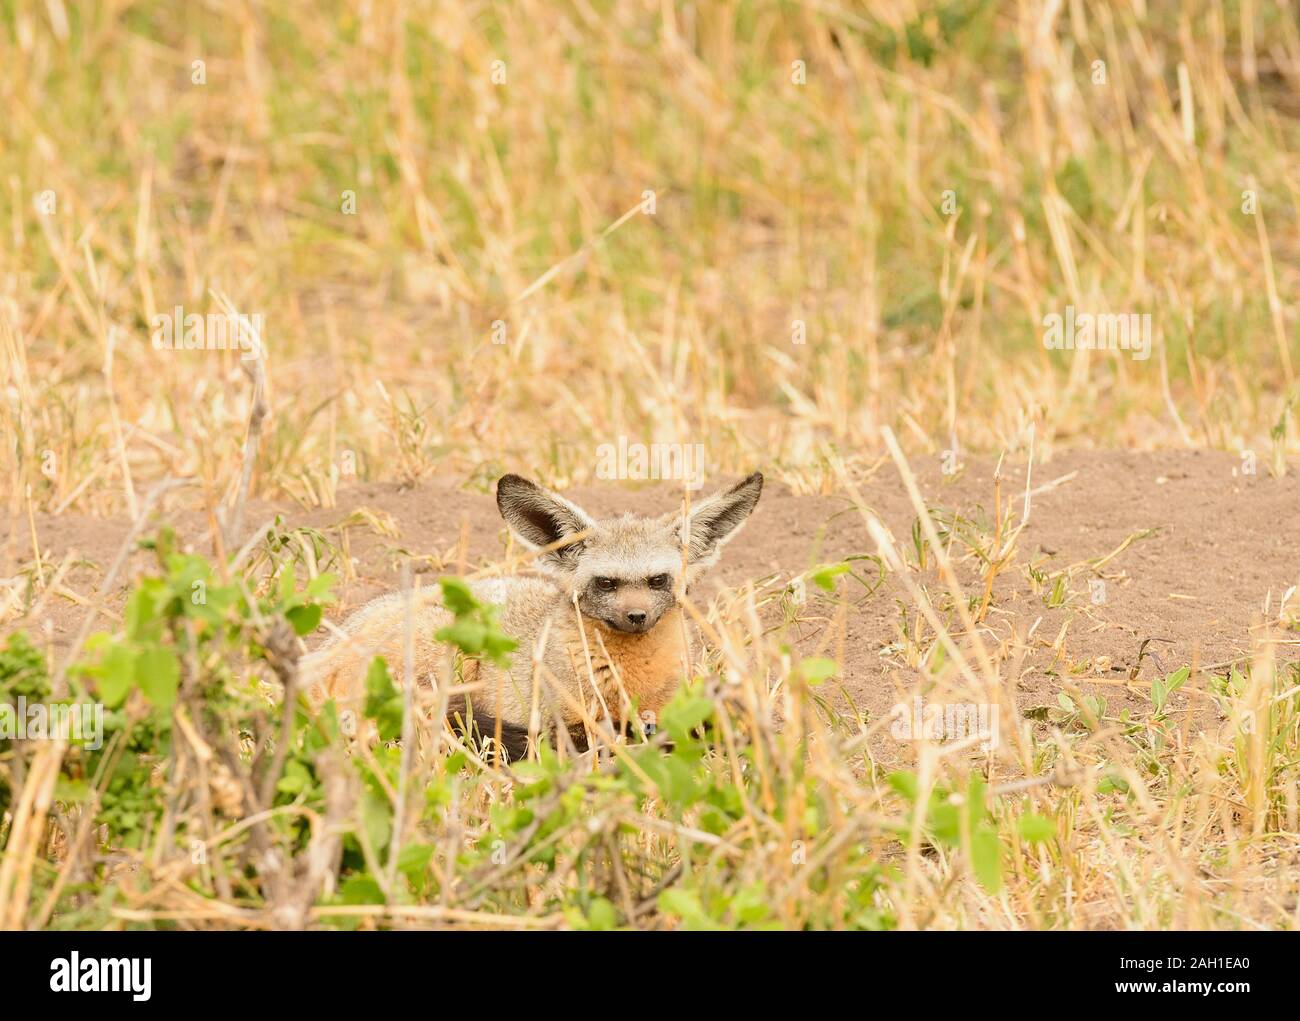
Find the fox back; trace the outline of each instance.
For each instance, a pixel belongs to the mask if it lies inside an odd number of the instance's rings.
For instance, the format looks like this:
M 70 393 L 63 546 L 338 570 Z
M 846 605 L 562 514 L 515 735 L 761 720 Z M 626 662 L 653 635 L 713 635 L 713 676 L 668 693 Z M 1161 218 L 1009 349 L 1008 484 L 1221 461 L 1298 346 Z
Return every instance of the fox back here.
M 504 475 L 497 484 L 498 509 L 520 544 L 535 553 L 536 572 L 482 580 L 472 586 L 477 599 L 501 605 L 500 628 L 520 643 L 508 670 L 480 661 L 465 662 L 462 676 L 469 693 L 447 707 L 461 725 L 500 740 L 512 759 L 524 755 L 529 739 L 560 728 L 576 734 L 596 720 L 608 719 L 623 729 L 637 713 L 643 718 L 662 709 L 689 668 L 691 638 L 677 599 L 717 560 L 722 547 L 752 513 L 761 493 L 763 477 L 756 472 L 738 484 L 703 501 L 686 517 L 676 512 L 652 518 L 630 514 L 597 520 L 563 497 L 517 475 Z M 315 701 L 333 698 L 343 706 L 359 706 L 367 666 L 375 656 L 383 656 L 397 677 L 405 655 L 408 600 L 396 592 L 366 604 L 345 621 L 341 634 L 301 661 L 304 678 Z M 417 684 L 432 685 L 443 679 L 448 651 L 433 635 L 451 619 L 433 589 L 412 596 L 414 674 Z

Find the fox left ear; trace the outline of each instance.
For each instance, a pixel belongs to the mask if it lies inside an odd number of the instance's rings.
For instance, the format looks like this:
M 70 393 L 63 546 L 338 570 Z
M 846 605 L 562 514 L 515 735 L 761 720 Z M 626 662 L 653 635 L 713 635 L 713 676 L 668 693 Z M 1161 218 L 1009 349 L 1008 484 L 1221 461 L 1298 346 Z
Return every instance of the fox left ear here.
M 594 527 L 594 522 L 582 509 L 559 495 L 517 475 L 507 474 L 497 481 L 497 503 L 503 518 L 525 546 L 533 550 L 544 550 L 539 559 L 541 564 L 571 569 L 581 552 L 581 539 L 553 549 L 547 548 Z
M 716 561 L 722 546 L 734 536 L 754 509 L 761 495 L 764 479 L 761 473 L 755 472 L 730 489 L 712 495 L 692 509 L 688 521 L 689 561 L 692 566 L 707 566 Z

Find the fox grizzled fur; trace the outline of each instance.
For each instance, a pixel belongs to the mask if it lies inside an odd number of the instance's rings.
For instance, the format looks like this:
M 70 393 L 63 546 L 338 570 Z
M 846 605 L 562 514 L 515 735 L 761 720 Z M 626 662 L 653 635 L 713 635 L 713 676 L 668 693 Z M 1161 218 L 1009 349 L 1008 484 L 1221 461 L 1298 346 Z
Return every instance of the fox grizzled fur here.
M 690 660 L 688 631 L 676 598 L 717 561 L 722 546 L 733 537 L 755 507 L 764 479 L 756 473 L 694 506 L 686 523 L 679 512 L 651 518 L 633 515 L 596 520 L 565 498 L 515 474 L 502 476 L 497 485 L 498 509 L 517 539 L 536 554 L 538 572 L 483 580 L 472 585 L 477 599 L 501 605 L 500 627 L 520 643 L 509 670 L 474 661 L 465 675 L 473 690 L 462 704 L 453 699 L 448 711 L 487 736 L 499 734 L 511 759 L 524 755 L 530 730 L 543 734 L 557 724 L 577 734 L 585 711 L 593 719 L 609 716 L 626 728 L 633 714 L 657 713 L 672 696 Z M 301 662 L 311 696 L 356 705 L 362 697 L 367 666 L 379 654 L 399 676 L 406 642 L 406 596 L 395 592 L 364 605 L 345 622 L 341 634 Z M 433 636 L 451 620 L 435 589 L 414 595 L 414 675 L 418 683 L 431 684 L 447 651 Z M 534 655 L 541 663 L 535 680 Z

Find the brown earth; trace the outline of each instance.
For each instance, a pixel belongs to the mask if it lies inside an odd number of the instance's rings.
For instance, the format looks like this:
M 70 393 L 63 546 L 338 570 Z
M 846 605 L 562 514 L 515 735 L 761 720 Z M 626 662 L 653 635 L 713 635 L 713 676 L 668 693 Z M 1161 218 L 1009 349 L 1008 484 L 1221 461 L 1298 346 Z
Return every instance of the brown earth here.
M 1036 494 L 1014 563 L 999 576 L 982 632 L 987 646 L 1009 652 L 1020 710 L 1055 705 L 1065 677 L 1107 677 L 1112 683 L 1079 685 L 1107 697 L 1108 713 L 1149 708 L 1146 681 L 1184 664 L 1215 668 L 1250 655 L 1265 609 L 1276 618 L 1284 592 L 1300 582 L 1300 477 L 1240 474 L 1240 459 L 1218 452 L 1107 453 L 1073 452 L 1034 467 L 1032 488 L 1059 483 Z M 491 495 L 431 482 L 408 488 L 386 483 L 364 483 L 341 489 L 337 508 L 307 511 L 254 503 L 245 517 L 250 526 L 282 513 L 285 528 L 317 528 L 336 546 L 344 534 L 337 526 L 352 516 L 344 541 L 352 561 L 336 616 L 396 584 L 405 552 L 416 556 L 419 569 L 436 572 L 463 569 L 461 549 L 469 568 L 501 557 L 505 534 Z M 702 597 L 756 583 L 759 596 L 779 594 L 795 573 L 852 555 L 876 553 L 860 515 L 845 495 L 801 496 L 770 482 L 751 521 L 726 550 Z M 842 677 L 824 689 L 846 711 L 850 705 L 875 720 L 910 693 L 921 674 L 905 662 L 900 629 L 905 614 L 914 627 L 919 616 L 902 586 L 892 579 L 873 592 L 842 578 L 839 593 L 852 603 L 842 652 L 833 645 L 825 654 L 842 656 Z M 69 515 L 36 518 L 35 527 L 47 576 L 73 548 L 84 560 L 62 582 L 67 591 L 90 600 L 127 533 L 126 521 Z M 916 467 L 928 506 L 966 522 L 958 528 L 986 550 L 992 542 L 994 463 L 977 459 L 950 477 L 933 465 Z M 859 484 L 863 497 L 887 525 L 910 560 L 915 512 L 894 466 L 886 463 Z M 565 494 L 595 514 L 668 511 L 679 497 L 670 485 L 580 487 Z M 26 627 L 59 653 L 69 645 L 86 612 L 84 606 L 60 596 L 47 601 L 41 620 L 9 619 L 4 630 Z M 788 632 L 795 647 L 808 655 L 820 649 L 834 607 L 809 585 L 811 595 Z M 1026 564 L 1047 574 L 1105 556 L 1140 532 L 1146 532 L 1096 570 L 1085 566 L 1071 572 L 1065 604 L 1048 607 L 1051 582 L 1033 592 Z M 1026 467 L 1003 465 L 1002 500 L 1014 526 L 1020 521 Z M 979 561 L 954 542 L 967 596 L 980 597 Z M 201 552 L 210 548 L 205 517 L 172 518 Z M 23 527 L 10 542 L 10 557 L 31 568 L 30 542 Z M 932 570 L 916 576 L 942 610 L 947 600 Z M 769 598 L 763 608 L 768 624 L 780 621 L 779 599 Z M 1089 579 L 1104 581 L 1104 601 L 1093 602 Z M 1299 634 L 1279 649 L 1283 659 L 1294 659 Z M 1170 702 L 1174 713 L 1187 711 L 1188 699 L 1180 694 Z M 149 563 L 137 553 L 121 577 Z M 1147 638 L 1159 639 L 1139 664 L 1139 648 Z M 858 573 L 874 580 L 875 564 L 859 562 Z M 121 589 L 108 602 L 111 613 L 121 606 Z

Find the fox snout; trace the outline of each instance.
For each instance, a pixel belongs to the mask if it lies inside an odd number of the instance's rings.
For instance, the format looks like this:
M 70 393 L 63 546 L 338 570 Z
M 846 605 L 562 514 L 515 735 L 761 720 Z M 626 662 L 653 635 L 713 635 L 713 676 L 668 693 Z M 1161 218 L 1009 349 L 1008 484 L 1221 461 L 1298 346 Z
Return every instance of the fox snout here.
M 670 593 L 654 590 L 636 591 L 642 587 L 634 584 L 625 584 L 609 599 L 601 600 L 588 593 L 585 601 L 595 613 L 590 614 L 603 620 L 617 630 L 632 633 L 644 633 L 654 627 L 665 612 L 673 603 Z

